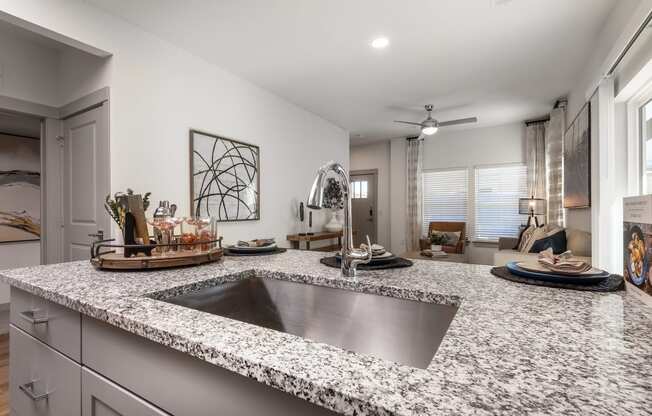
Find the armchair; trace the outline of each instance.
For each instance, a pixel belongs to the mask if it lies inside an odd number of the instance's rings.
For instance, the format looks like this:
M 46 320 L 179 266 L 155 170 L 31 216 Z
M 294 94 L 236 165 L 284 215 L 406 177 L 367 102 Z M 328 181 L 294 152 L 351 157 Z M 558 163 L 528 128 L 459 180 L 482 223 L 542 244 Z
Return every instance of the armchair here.
M 430 248 L 430 236 L 434 230 L 435 231 L 460 232 L 460 238 L 456 245 L 442 245 L 442 251 L 453 254 L 464 254 L 466 237 L 465 232 L 466 226 L 466 222 L 430 222 L 429 227 L 428 236 L 424 238 L 420 239 L 420 246 L 421 250 Z

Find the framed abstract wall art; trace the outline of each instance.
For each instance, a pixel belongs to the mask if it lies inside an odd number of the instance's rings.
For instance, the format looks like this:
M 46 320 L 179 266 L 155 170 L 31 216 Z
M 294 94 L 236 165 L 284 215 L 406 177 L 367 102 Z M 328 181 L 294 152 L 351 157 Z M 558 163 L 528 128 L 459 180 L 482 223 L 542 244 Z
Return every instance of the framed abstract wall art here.
M 41 196 L 40 185 L 40 139 L 19 136 L 0 134 L 0 243 L 36 240 L 40 239 L 41 229 L 40 222 L 40 200 Z
M 223 222 L 230 221 L 260 220 L 260 150 L 258 146 L 227 138 L 191 129 L 190 133 L 191 205 L 191 211 L 193 215 L 203 217 L 212 216 Z
M 564 137 L 563 155 L 564 171 L 564 208 L 586 208 L 591 206 L 591 158 L 590 154 L 591 144 L 591 130 L 590 103 L 587 102 L 567 130 Z

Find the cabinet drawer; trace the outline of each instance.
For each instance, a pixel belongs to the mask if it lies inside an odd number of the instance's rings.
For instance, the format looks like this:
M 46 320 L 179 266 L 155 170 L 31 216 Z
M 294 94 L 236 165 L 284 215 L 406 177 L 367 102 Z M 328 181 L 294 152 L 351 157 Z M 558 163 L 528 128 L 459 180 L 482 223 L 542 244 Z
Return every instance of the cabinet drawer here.
M 81 380 L 81 366 L 14 326 L 10 324 L 10 403 L 13 414 L 24 416 L 80 416 Z
M 170 416 L 170 415 L 155 407 L 126 390 L 87 368 L 82 368 L 82 416 Z
M 24 291 L 11 287 L 10 320 L 12 324 L 76 361 L 81 363 L 81 319 L 79 313 Z

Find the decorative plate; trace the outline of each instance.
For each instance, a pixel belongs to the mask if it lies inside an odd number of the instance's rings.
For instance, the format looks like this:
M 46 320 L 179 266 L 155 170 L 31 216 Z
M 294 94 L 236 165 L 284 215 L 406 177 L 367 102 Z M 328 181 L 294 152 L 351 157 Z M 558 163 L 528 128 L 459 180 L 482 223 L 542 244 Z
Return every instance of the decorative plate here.
M 526 270 L 522 268 L 515 262 L 506 263 L 506 267 L 512 274 L 531 279 L 550 282 L 577 284 L 594 284 L 600 282 L 609 277 L 609 273 L 605 271 L 601 274 L 597 275 L 583 276 L 572 276 L 549 273 L 535 272 Z
M 250 252 L 259 252 L 272 251 L 276 250 L 277 246 L 276 243 L 274 243 L 269 245 L 263 246 L 250 247 L 246 246 L 238 246 L 234 245 L 228 246 L 228 249 L 233 252 L 243 252 L 241 253 Z

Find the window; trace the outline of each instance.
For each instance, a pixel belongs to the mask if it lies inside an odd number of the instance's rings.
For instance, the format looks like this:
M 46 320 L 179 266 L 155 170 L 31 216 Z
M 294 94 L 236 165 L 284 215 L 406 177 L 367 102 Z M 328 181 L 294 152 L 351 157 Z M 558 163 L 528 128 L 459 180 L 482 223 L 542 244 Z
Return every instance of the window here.
M 352 199 L 365 199 L 369 196 L 367 196 L 368 192 L 368 181 L 364 180 L 366 181 L 354 181 L 351 183 L 352 195 Z
M 642 181 L 644 194 L 648 194 L 652 193 L 652 101 L 649 101 L 640 108 L 640 118 L 639 116 L 640 124 L 640 131 L 642 143 L 643 155 L 643 176 Z
M 467 217 L 468 169 L 452 169 L 446 170 L 427 171 L 423 172 L 423 235 L 427 234 L 429 223 L 433 221 L 455 221 L 466 222 Z
M 485 167 L 476 167 L 475 172 L 475 239 L 487 241 L 497 241 L 499 237 L 511 237 L 518 236 L 520 226 L 525 217 L 518 214 L 519 198 L 527 197 L 527 174 L 526 165 L 509 165 Z

